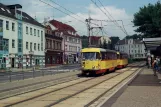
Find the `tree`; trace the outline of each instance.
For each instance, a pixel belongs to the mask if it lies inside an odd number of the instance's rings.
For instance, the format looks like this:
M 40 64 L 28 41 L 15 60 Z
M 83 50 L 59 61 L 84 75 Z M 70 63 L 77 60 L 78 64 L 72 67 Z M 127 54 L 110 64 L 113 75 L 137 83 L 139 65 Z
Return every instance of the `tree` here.
M 125 38 L 128 39 L 138 39 L 142 40 L 142 35 L 140 34 L 134 34 L 130 36 L 126 36 Z
M 141 33 L 142 33 L 144 38 L 149 37 L 160 37 L 161 35 L 160 36 L 161 32 L 161 3 L 159 2 L 157 2 L 157 3 L 153 5 L 154 4 L 150 4 L 147 6 L 141 7 L 139 11 L 140 12 L 138 12 L 134 14 L 134 18 L 133 22 L 135 27 L 136 27 L 138 28 L 134 31 Z
M 111 43 L 110 49 L 114 50 L 115 48 L 115 44 L 121 39 L 118 37 L 110 37 Z

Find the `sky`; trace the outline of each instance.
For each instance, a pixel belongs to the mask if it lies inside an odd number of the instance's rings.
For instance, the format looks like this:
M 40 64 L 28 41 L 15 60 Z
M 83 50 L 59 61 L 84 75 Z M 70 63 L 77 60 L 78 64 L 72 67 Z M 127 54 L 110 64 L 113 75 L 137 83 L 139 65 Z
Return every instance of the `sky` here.
M 44 18 L 48 18 L 48 20 L 55 19 L 62 22 L 70 25 L 74 27 L 79 35 L 87 35 L 87 26 L 84 22 L 89 16 L 89 12 L 91 18 L 101 20 L 122 20 L 125 28 L 129 36 L 130 35 L 137 33 L 134 31 L 136 29 L 131 21 L 133 20 L 133 15 L 140 10 L 139 9 L 139 8 L 149 4 L 150 3 L 154 4 L 159 0 L 92 0 L 99 6 L 98 8 L 91 0 L 0 0 L 1 3 L 6 4 L 21 4 L 23 8 L 22 9 L 22 10 L 30 15 L 34 18 L 36 17 L 38 21 L 42 23 L 44 20 Z M 127 35 L 117 26 L 121 26 L 123 29 L 122 22 L 120 21 L 116 22 L 120 25 L 118 25 L 112 22 L 103 22 L 93 21 L 91 22 L 100 25 L 98 26 L 103 26 L 104 29 L 102 33 L 102 31 L 98 29 L 94 29 L 92 34 L 92 32 L 91 31 L 91 35 L 100 36 L 102 36 L 101 35 L 110 37 L 113 36 L 117 36 L 121 38 L 121 39 L 125 37 Z M 110 14 L 110 16 L 106 16 L 100 9 L 104 11 L 108 15 L 107 10 Z M 91 27 L 96 27 L 96 25 L 92 24 Z M 72 11 L 72 13 L 68 12 L 67 10 Z M 102 6 L 99 1 L 104 5 Z M 57 10 L 57 9 L 61 10 L 61 12 Z M 66 10 L 61 7 L 68 9 Z M 51 4 L 49 5 L 46 4 Z

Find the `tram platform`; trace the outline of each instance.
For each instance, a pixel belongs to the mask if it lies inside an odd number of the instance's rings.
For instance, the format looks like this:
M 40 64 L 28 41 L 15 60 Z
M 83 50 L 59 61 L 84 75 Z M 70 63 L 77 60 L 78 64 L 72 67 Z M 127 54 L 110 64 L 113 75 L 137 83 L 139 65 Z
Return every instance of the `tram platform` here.
M 154 76 L 153 73 L 152 69 L 144 68 L 140 73 L 127 87 L 120 90 L 113 96 L 100 107 L 161 107 L 161 84 L 159 82 L 161 81 L 157 78 L 159 77 Z

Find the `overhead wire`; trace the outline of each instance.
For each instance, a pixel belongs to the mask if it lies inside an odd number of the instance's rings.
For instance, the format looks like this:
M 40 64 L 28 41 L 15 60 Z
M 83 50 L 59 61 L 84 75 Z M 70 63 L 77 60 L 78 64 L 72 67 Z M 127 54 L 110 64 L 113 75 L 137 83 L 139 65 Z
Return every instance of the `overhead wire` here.
M 115 19 L 110 13 L 104 6 L 100 0 L 98 0 L 99 2 L 103 7 L 108 14 L 115 20 Z M 125 28 L 122 20 L 121 19 L 123 28 L 127 35 L 128 35 L 128 34 Z M 114 22 L 119 26 L 120 25 L 116 22 L 118 21 Z
M 108 18 L 109 19 L 118 27 L 127 35 L 128 35 L 126 32 L 126 30 L 125 32 L 121 26 L 118 26 L 120 25 L 115 22 L 117 21 L 112 21 L 112 19 L 105 13 L 107 12 L 105 12 L 99 7 L 97 3 L 92 0 L 91 0 L 99 9 L 100 10 L 105 14 Z M 105 9 L 105 8 L 102 3 L 101 3 L 104 9 Z M 107 10 L 107 9 L 106 8 L 106 10 Z M 108 11 L 108 13 L 109 13 L 109 12 Z
M 73 18 L 85 24 L 86 24 L 84 21 L 80 20 L 73 16 L 59 9 L 48 3 L 43 1 L 44 0 L 38 0 L 41 2 L 57 10 Z

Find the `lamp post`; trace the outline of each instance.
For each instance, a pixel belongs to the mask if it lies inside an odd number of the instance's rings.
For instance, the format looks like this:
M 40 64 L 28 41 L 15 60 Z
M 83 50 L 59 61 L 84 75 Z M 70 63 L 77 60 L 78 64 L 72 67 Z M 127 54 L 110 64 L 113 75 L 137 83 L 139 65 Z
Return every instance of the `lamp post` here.
M 44 57 L 46 58 L 47 49 L 44 49 Z M 45 63 L 46 63 L 46 59 L 45 58 Z M 43 65 L 42 64 L 42 66 L 43 66 Z M 46 64 L 45 64 L 45 65 L 46 65 Z
M 63 62 L 64 64 L 66 60 L 64 59 L 66 59 L 65 52 L 66 47 L 65 44 L 66 38 L 67 37 L 63 36 L 63 40 L 64 44 L 63 43 L 64 47 L 64 48 L 63 52 L 64 50 L 63 54 L 64 52 L 63 58 Z M 71 22 L 73 21 L 68 21 L 63 24 L 68 24 L 66 23 Z M 68 30 L 63 30 L 63 32 L 66 31 Z

